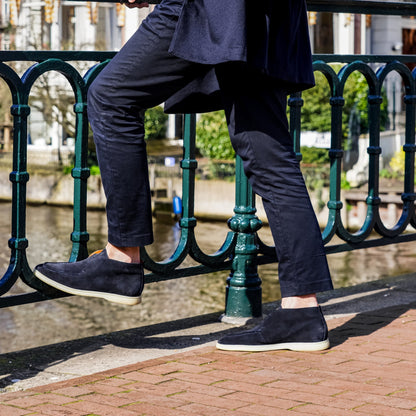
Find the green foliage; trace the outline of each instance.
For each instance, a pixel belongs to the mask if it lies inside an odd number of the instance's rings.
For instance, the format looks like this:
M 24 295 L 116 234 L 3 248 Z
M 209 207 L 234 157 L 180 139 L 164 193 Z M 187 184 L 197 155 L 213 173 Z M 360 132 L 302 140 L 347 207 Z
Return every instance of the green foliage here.
M 166 136 L 167 125 L 168 115 L 164 113 L 163 108 L 159 106 L 157 106 L 147 110 L 145 114 L 144 120 L 145 134 L 145 140 L 164 139 Z
M 220 160 L 233 160 L 235 156 L 235 153 L 230 141 L 227 125 L 223 111 L 215 111 L 217 112 L 206 113 L 201 115 L 197 123 L 196 132 L 196 145 L 202 155 L 211 159 Z
M 405 152 L 401 150 L 397 151 L 396 151 L 389 164 L 391 170 L 396 177 L 403 177 L 405 172 Z
M 226 121 L 222 111 L 201 114 L 197 124 L 197 134 L 196 145 L 202 155 L 214 160 L 233 160 L 235 154 L 230 142 Z M 304 105 L 302 109 L 302 130 L 325 132 L 331 130 L 331 107 L 329 103 L 330 89 L 326 78 L 318 71 L 315 75 L 316 79 L 316 87 L 303 92 Z M 343 108 L 343 132 L 345 139 L 348 134 L 348 121 L 354 108 L 358 111 L 360 119 L 360 131 L 365 134 L 368 130 L 368 86 L 365 77 L 357 71 L 351 74 L 345 85 L 344 92 L 345 104 Z M 306 164 L 324 164 L 329 162 L 328 151 L 325 149 L 302 147 L 302 161 Z M 386 95 L 383 91 L 383 101 L 381 105 L 380 120 L 382 131 L 387 122 L 388 115 Z M 342 66 L 336 65 L 333 70 L 339 71 Z
M 98 165 L 92 165 L 90 168 L 90 173 L 92 176 L 96 175 L 100 175 L 100 170 Z
M 341 184 L 340 182 L 341 189 L 346 190 L 347 190 L 351 189 L 351 185 L 349 181 L 347 180 L 346 176 L 346 172 L 342 172 L 341 177 Z
M 325 77 L 319 72 L 315 73 L 316 86 L 309 90 L 303 92 L 304 105 L 302 108 L 302 130 L 323 132 L 331 130 L 331 107 L 329 103 L 330 91 L 329 85 Z M 368 133 L 368 103 L 367 99 L 368 93 L 368 85 L 364 76 L 359 72 L 355 71 L 349 77 L 345 85 L 343 96 L 345 100 L 342 117 L 343 121 L 343 133 L 345 138 L 348 133 L 348 121 L 353 108 L 356 107 L 359 113 L 360 119 L 360 127 L 361 133 Z M 380 126 L 383 131 L 388 119 L 386 92 L 382 91 L 383 101 L 380 108 Z M 332 66 L 336 72 L 342 68 L 338 65 Z
M 234 160 L 235 154 L 230 141 L 227 125 L 223 111 L 202 114 L 198 120 L 196 134 L 197 134 L 196 145 L 202 155 L 213 160 Z M 301 146 L 302 160 L 303 164 L 322 164 L 329 163 L 328 149 Z
M 331 109 L 328 103 L 328 98 L 330 95 L 330 90 L 328 84 L 322 74 L 319 73 L 315 73 L 315 79 L 316 85 L 311 89 L 307 90 L 302 93 L 302 97 L 304 101 L 301 114 L 301 124 L 302 130 L 324 132 L 331 130 Z
M 405 152 L 402 150 L 397 150 L 389 163 L 389 168 L 380 170 L 380 177 L 387 179 L 403 179 L 405 175 Z M 416 160 L 415 162 L 415 168 L 416 166 Z M 416 177 L 415 182 L 416 184 Z
M 90 169 L 90 174 L 91 176 L 100 175 L 100 170 L 98 165 L 96 164 L 88 164 L 88 166 Z M 64 166 L 63 168 L 63 172 L 66 176 L 67 175 L 71 174 L 72 170 L 74 167 L 73 163 L 72 165 Z
M 385 169 L 381 169 L 379 175 L 382 178 L 387 179 L 391 179 L 395 178 L 395 174 L 389 169 L 383 168 Z
M 99 175 L 100 171 L 98 166 L 98 162 L 95 145 L 93 138 L 92 128 L 89 125 L 88 137 L 87 160 L 87 165 L 90 169 L 90 175 Z M 74 168 L 75 162 L 75 153 L 72 156 L 72 161 L 71 165 L 63 167 L 63 174 L 71 174 L 72 169 Z
M 307 164 L 317 164 L 321 165 L 322 164 L 329 163 L 330 158 L 329 160 L 328 150 L 324 148 L 320 148 L 303 146 L 301 147 L 302 159 L 302 163 Z
M 63 172 L 66 176 L 67 175 L 71 174 L 71 172 L 74 167 L 74 165 L 70 165 L 72 166 L 64 166 L 63 168 Z
M 405 153 L 402 149 L 397 151 L 396 151 L 389 163 L 389 167 L 381 170 L 379 176 L 385 179 L 391 179 L 395 180 L 399 179 L 403 179 L 405 175 Z M 415 162 L 415 168 L 416 166 L 416 160 Z M 416 177 L 415 182 L 416 184 Z

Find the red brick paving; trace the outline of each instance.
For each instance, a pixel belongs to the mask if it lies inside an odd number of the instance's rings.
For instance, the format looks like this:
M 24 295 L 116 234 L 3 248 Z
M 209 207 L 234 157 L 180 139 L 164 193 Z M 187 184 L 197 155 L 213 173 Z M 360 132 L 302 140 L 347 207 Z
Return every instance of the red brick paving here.
M 310 415 L 325 416 L 365 415 L 416 416 L 416 304 L 411 307 L 399 307 L 328 320 L 332 347 L 328 351 L 304 353 L 285 351 L 258 353 L 222 352 L 210 346 L 171 356 L 143 362 L 88 376 L 35 388 L 26 391 L 0 394 L 0 416 L 42 415 L 55 416 L 262 416 Z

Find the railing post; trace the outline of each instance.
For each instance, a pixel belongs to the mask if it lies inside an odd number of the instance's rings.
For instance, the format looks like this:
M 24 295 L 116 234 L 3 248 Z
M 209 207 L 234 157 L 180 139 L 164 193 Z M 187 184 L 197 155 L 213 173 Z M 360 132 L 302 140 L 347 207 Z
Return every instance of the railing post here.
M 11 257 L 10 264 L 4 284 L 0 284 L 1 293 L 8 290 L 14 283 L 18 275 L 25 278 L 27 277 L 23 272 L 27 270 L 26 249 L 28 246 L 28 241 L 26 237 L 26 197 L 27 183 L 29 180 L 29 174 L 27 171 L 27 120 L 30 113 L 30 107 L 26 104 L 13 104 L 11 107 L 11 113 L 13 116 L 13 170 L 8 177 L 12 183 L 12 235 L 8 242 L 9 247 L 11 250 Z
M 70 261 L 82 260 L 88 256 L 87 243 L 89 239 L 89 234 L 87 231 L 86 217 L 87 205 L 87 180 L 90 175 L 90 170 L 87 165 L 88 147 L 88 122 L 87 118 L 86 103 L 76 103 L 74 106 L 74 111 L 76 115 L 77 128 L 76 129 L 75 154 L 75 165 L 72 170 L 71 174 L 74 179 L 74 205 L 73 214 L 74 228 L 71 234 L 71 240 L 73 244 Z
M 290 134 L 292 138 L 294 146 L 294 150 L 296 157 L 299 162 L 302 160 L 302 154 L 300 150 L 300 143 L 301 121 L 301 109 L 304 103 L 301 93 L 298 92 L 291 95 L 288 101 L 288 105 L 290 109 L 290 124 L 289 122 L 290 130 Z
M 260 317 L 262 314 L 262 299 L 261 280 L 258 276 L 256 258 L 259 250 L 256 240 L 256 233 L 261 227 L 262 223 L 255 214 L 256 212 L 254 194 L 250 185 L 243 171 L 242 160 L 237 156 L 236 165 L 236 206 L 234 210 L 235 214 L 228 222 L 229 228 L 237 234 L 237 238 L 231 270 L 230 275 L 227 280 L 226 295 L 226 303 L 225 314 L 223 318 L 223 322 L 232 322 L 236 320 L 255 317 Z

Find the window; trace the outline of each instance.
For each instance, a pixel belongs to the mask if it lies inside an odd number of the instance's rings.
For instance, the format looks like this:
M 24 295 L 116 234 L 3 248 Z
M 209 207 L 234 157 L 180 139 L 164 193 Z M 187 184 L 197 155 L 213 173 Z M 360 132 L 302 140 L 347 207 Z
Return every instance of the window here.
M 73 50 L 75 46 L 75 6 L 62 6 L 61 35 L 62 49 L 67 50 Z
M 333 53 L 334 51 L 334 45 L 333 22 L 333 13 L 321 12 L 323 13 L 317 13 L 316 19 L 316 23 L 314 32 L 313 41 L 314 46 L 313 51 L 318 54 Z

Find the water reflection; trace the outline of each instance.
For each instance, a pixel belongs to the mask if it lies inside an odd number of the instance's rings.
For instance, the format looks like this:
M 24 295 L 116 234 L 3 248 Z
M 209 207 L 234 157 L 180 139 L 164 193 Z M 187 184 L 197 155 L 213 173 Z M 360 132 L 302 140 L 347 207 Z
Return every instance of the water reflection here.
M 141 306 L 125 307 L 109 303 L 103 300 L 74 297 L 5 309 L 0 310 L 2 334 L 0 338 L 0 353 L 22 349 L 129 328 L 223 310 L 225 281 L 228 272 L 220 272 L 207 275 L 186 278 L 146 285 Z M 335 286 L 340 287 L 414 271 L 416 264 L 416 256 L 413 242 L 404 244 L 330 255 L 328 259 Z M 72 230 L 72 210 L 65 208 L 41 206 L 29 207 L 27 212 L 28 260 L 31 267 L 43 261 L 65 261 L 69 256 L 71 249 L 70 234 Z M 159 260 L 169 257 L 173 252 L 180 235 L 180 230 L 177 225 L 154 222 L 155 243 L 147 248 L 153 258 Z M 222 223 L 198 222 L 196 237 L 201 248 L 207 253 L 214 253 L 222 244 L 229 229 Z M 106 221 L 104 213 L 100 211 L 88 212 L 88 227 L 90 234 L 89 252 L 103 247 L 106 242 Z M 4 248 L 0 253 L 0 264 L 2 271 L 6 270 L 9 260 L 9 251 L 7 244 L 10 234 L 11 204 L 1 204 L 0 229 L 0 245 Z M 263 281 L 263 302 L 279 299 L 280 295 L 277 279 L 276 265 L 264 265 L 258 269 Z M 266 227 L 259 232 L 265 242 L 272 243 L 269 231 Z M 29 290 L 19 281 L 11 292 L 15 293 Z

